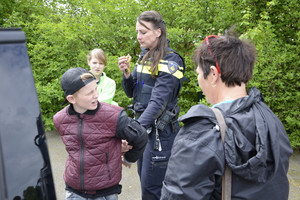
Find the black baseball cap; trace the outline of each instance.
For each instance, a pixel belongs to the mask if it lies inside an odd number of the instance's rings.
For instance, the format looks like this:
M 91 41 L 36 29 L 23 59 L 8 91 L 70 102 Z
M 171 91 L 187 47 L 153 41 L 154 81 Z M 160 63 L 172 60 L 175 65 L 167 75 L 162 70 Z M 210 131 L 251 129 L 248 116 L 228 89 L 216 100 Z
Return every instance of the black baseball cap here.
M 62 75 L 61 82 L 61 87 L 64 92 L 65 96 L 66 97 L 73 94 L 86 85 L 92 81 L 96 79 L 95 78 L 93 74 L 87 70 L 83 68 L 72 68 L 68 70 Z M 85 81 L 82 81 L 81 77 L 80 76 L 85 73 L 89 73 L 93 76 Z M 68 102 L 66 98 L 65 100 L 62 105 L 63 105 Z

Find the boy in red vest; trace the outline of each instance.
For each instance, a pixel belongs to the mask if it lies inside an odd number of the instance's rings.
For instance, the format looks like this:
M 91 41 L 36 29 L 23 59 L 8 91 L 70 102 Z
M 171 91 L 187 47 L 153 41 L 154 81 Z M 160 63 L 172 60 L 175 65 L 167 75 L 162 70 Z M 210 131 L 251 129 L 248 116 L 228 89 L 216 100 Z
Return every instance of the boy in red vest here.
M 117 200 L 118 196 L 121 192 L 121 186 L 119 183 L 121 179 L 122 164 L 121 139 L 127 140 L 128 144 L 133 147 L 123 155 L 123 162 L 129 164 L 135 162 L 143 153 L 147 140 L 147 131 L 136 121 L 127 116 L 126 111 L 120 107 L 103 102 L 99 103 L 96 80 L 93 74 L 82 68 L 73 68 L 66 71 L 61 78 L 61 86 L 65 94 L 66 99 L 64 103 L 69 102 L 70 104 L 53 116 L 54 125 L 60 134 L 68 153 L 64 175 L 64 179 L 66 184 L 66 199 L 94 199 L 98 200 L 102 199 L 113 200 Z

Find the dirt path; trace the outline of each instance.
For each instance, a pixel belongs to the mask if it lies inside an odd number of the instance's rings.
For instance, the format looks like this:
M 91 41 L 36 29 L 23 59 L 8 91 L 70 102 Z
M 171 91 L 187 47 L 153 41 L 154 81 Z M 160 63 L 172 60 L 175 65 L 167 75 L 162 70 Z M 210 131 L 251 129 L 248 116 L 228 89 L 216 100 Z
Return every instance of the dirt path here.
M 47 132 L 46 134 L 52 168 L 52 173 L 53 171 L 56 192 L 57 200 L 65 200 L 65 187 L 63 179 L 63 173 L 65 165 L 65 162 L 67 155 L 63 144 L 58 133 L 56 132 Z M 121 195 L 119 195 L 119 200 L 141 200 L 140 193 L 140 185 L 139 178 L 137 172 L 137 167 L 134 163 L 131 168 L 127 168 L 123 167 L 121 184 L 123 186 Z M 290 191 L 289 200 L 300 200 L 300 152 L 294 152 L 294 154 L 290 160 L 290 164 L 288 176 L 290 183 Z
M 56 194 L 57 200 L 65 200 L 65 184 L 63 180 L 63 174 L 65 166 L 65 162 L 67 155 L 63 144 L 60 137 L 57 132 L 47 132 L 46 134 L 48 147 L 50 155 L 51 165 L 54 178 Z M 123 167 L 121 185 L 122 183 L 122 192 L 119 196 L 119 200 L 140 200 L 140 185 L 139 178 L 137 172 L 137 168 L 136 164 L 133 164 L 130 169 Z

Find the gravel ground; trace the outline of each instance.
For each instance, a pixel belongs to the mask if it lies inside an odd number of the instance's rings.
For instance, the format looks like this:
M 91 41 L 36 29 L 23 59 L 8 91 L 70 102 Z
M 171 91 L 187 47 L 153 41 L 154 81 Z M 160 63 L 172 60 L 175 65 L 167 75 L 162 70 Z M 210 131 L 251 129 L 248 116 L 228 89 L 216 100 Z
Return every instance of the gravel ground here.
M 47 132 L 46 134 L 48 146 L 54 179 L 56 192 L 57 200 L 65 200 L 65 194 L 63 177 L 63 173 L 65 165 L 65 162 L 67 155 L 63 144 L 58 133 L 56 132 Z M 140 186 L 139 177 L 137 173 L 137 168 L 136 164 L 132 164 L 131 168 L 127 168 L 123 167 L 121 185 L 122 183 L 122 192 L 119 196 L 119 200 L 141 200 L 140 192 Z M 290 165 L 288 175 L 289 180 L 290 184 L 290 191 L 289 200 L 300 200 L 300 152 L 298 151 L 293 154 L 290 160 Z
M 65 200 L 65 185 L 63 179 L 63 174 L 65 166 L 65 162 L 67 155 L 65 148 L 58 133 L 56 132 L 47 132 L 46 134 L 48 147 L 49 151 L 51 164 L 54 180 L 57 200 Z M 121 185 L 122 183 L 122 192 L 119 196 L 119 200 L 141 200 L 140 191 L 140 186 L 139 175 L 138 177 L 136 162 L 129 168 L 123 167 Z

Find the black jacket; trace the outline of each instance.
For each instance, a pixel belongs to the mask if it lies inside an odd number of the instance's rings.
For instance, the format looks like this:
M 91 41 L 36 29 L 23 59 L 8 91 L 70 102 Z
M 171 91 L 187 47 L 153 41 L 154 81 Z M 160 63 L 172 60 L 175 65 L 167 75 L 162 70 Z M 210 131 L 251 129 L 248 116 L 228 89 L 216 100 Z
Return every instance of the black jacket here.
M 223 112 L 227 127 L 225 141 L 225 153 L 222 143 L 220 133 L 216 128 L 217 122 L 213 112 L 209 107 L 202 105 L 193 106 L 188 113 L 180 118 L 184 125 L 178 134 L 173 145 L 172 154 L 170 158 L 162 191 L 162 200 L 174 200 L 178 199 L 190 200 L 221 199 L 221 178 L 225 169 L 225 159 L 232 172 L 232 199 L 240 199 L 263 200 L 267 199 L 278 200 L 288 200 L 289 184 L 287 176 L 289 162 L 289 158 L 292 153 L 292 149 L 288 137 L 282 124 L 272 111 L 263 103 L 263 98 L 260 92 L 256 88 L 252 88 L 249 92 L 249 96 L 235 100 L 231 103 L 223 103 L 215 106 Z

